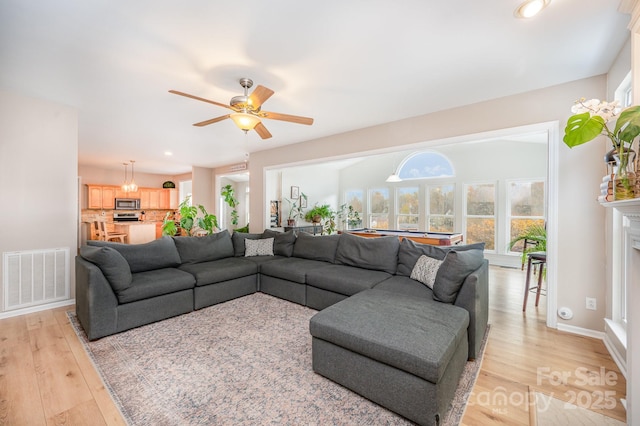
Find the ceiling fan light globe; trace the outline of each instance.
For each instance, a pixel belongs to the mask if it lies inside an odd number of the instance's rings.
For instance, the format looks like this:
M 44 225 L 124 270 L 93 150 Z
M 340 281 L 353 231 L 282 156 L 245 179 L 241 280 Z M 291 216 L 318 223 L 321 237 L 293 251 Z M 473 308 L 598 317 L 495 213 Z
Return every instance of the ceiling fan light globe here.
M 240 112 L 241 113 L 234 113 L 230 114 L 230 118 L 231 118 L 238 128 L 246 132 L 247 131 L 254 129 L 257 124 L 260 123 L 260 118 L 254 115 Z
M 550 0 L 526 0 L 517 8 L 515 12 L 515 16 L 519 18 L 525 18 L 525 19 L 534 17 L 536 15 L 550 3 Z

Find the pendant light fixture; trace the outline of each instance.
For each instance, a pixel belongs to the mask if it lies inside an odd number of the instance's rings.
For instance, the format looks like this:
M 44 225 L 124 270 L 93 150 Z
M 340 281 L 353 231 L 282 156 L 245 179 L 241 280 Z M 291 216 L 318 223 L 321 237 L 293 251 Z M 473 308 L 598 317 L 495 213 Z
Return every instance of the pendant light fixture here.
M 403 180 L 396 174 L 395 170 L 386 180 L 386 182 L 400 182 Z
M 130 160 L 131 166 L 131 180 L 128 186 L 130 192 L 136 192 L 138 191 L 138 187 L 135 183 L 134 178 L 134 166 L 135 160 Z
M 127 169 L 128 163 L 122 163 L 124 167 L 124 181 L 121 187 L 121 189 L 125 192 L 129 192 L 129 186 L 127 180 Z

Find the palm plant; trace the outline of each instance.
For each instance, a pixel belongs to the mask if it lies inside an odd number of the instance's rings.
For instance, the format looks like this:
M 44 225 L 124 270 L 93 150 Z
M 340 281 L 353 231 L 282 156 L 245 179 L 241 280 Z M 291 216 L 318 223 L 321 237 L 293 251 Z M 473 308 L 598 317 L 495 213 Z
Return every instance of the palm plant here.
M 546 252 L 546 238 L 547 238 L 545 225 L 533 224 L 528 227 L 521 233 L 509 242 L 509 250 L 512 251 L 515 245 L 521 241 L 525 244 L 522 253 L 522 264 L 526 262 L 528 254 L 534 252 Z

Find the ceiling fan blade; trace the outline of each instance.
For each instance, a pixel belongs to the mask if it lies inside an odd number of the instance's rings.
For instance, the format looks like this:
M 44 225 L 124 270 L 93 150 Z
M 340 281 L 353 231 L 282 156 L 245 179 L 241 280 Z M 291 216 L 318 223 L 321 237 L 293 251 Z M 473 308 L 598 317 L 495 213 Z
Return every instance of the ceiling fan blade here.
M 265 118 L 296 123 L 301 124 L 309 125 L 313 124 L 313 118 L 292 115 L 279 113 L 262 111 L 259 115 Z
M 254 128 L 254 129 L 262 139 L 267 139 L 272 137 L 271 133 L 268 131 L 262 122 L 259 122 Z
M 174 90 L 169 90 L 169 92 L 178 95 L 197 100 L 209 103 L 218 106 L 230 109 L 232 109 L 229 105 L 217 102 L 203 98 L 178 91 Z
M 221 121 L 230 117 L 230 114 L 229 114 L 222 116 L 218 117 L 208 120 L 203 121 L 198 123 L 192 124 L 195 126 L 201 127 L 215 123 Z
M 261 85 L 258 85 L 249 97 L 249 101 L 248 103 L 257 109 L 268 99 L 274 94 L 274 91 L 265 87 Z

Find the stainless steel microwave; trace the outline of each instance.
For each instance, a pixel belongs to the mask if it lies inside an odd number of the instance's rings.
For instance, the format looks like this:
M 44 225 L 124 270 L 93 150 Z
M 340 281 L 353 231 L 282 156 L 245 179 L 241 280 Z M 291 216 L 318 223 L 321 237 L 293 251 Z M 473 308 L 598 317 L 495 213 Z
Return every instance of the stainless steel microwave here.
M 115 210 L 140 210 L 140 198 L 115 198 Z

